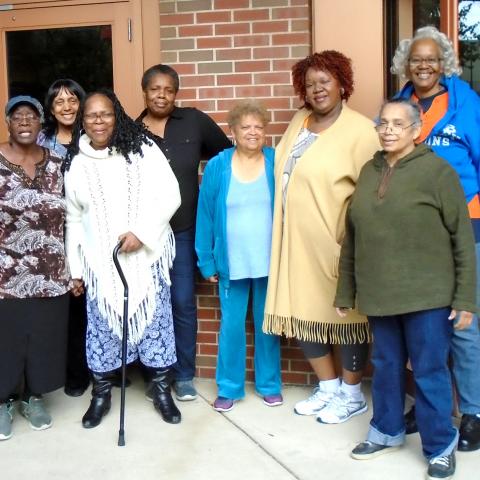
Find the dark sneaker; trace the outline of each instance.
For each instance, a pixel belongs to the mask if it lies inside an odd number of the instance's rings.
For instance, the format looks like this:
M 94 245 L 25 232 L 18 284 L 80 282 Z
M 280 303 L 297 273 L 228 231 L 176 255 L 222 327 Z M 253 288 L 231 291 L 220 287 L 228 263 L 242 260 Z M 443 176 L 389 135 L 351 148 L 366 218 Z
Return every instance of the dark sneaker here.
M 13 402 L 8 402 L 0 404 L 0 441 L 9 439 L 12 435 L 12 425 L 14 410 L 15 410 Z
M 22 401 L 21 404 L 20 412 L 29 422 L 32 429 L 37 430 L 44 430 L 50 428 L 52 424 L 52 419 L 49 413 L 46 411 L 43 400 L 42 398 L 38 397 L 31 396 L 28 402 Z
M 454 475 L 456 466 L 455 453 L 453 452 L 448 455 L 443 456 L 434 458 L 429 461 L 429 466 L 427 472 L 427 480 L 432 480 L 441 479 L 446 480 L 450 479 Z
M 180 401 L 191 401 L 197 399 L 197 392 L 193 384 L 193 380 L 188 380 L 184 381 L 177 381 L 174 383 L 175 397 Z
M 407 435 L 416 433 L 418 432 L 418 428 L 416 420 L 415 407 L 416 406 L 412 406 L 410 410 L 408 412 L 404 414 L 405 426 L 405 432 Z
M 369 460 L 377 457 L 384 454 L 392 452 L 398 450 L 401 446 L 389 446 L 376 444 L 368 440 L 357 445 L 352 451 L 350 455 L 353 458 L 359 460 Z
M 281 394 L 275 394 L 271 395 L 264 395 L 263 400 L 264 404 L 270 407 L 272 407 L 279 406 L 283 404 L 283 398 Z
M 227 412 L 233 409 L 234 404 L 234 400 L 223 397 L 217 397 L 213 405 L 214 410 L 221 412 Z
M 462 417 L 461 423 L 459 431 L 459 435 L 458 450 L 463 452 L 467 452 L 476 450 L 480 449 L 480 414 L 474 415 L 464 414 Z

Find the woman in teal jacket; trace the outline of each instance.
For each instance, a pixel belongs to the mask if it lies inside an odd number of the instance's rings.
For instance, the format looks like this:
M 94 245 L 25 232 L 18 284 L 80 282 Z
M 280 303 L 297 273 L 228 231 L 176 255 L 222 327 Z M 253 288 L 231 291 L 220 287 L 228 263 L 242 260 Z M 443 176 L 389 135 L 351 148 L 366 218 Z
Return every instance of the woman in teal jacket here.
M 267 406 L 282 405 L 280 366 L 280 352 L 279 337 L 262 333 L 262 325 L 269 267 L 274 189 L 274 149 L 265 146 L 265 128 L 268 122 L 268 113 L 262 105 L 253 100 L 245 100 L 236 105 L 229 113 L 228 121 L 236 147 L 224 150 L 208 162 L 203 176 L 198 205 L 195 246 L 198 258 L 198 265 L 203 276 L 212 283 L 219 283 L 219 292 L 222 317 L 220 329 L 216 377 L 218 389 L 218 397 L 213 404 L 216 411 L 228 411 L 232 409 L 235 401 L 244 397 L 246 344 L 245 321 L 251 289 L 255 334 L 255 387 Z

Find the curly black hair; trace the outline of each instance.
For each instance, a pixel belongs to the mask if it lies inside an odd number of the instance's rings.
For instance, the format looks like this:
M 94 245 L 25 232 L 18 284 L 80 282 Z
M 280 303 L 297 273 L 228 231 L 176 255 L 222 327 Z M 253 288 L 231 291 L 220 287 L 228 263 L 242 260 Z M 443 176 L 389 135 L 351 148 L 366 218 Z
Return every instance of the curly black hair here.
M 75 81 L 71 79 L 58 79 L 51 84 L 46 95 L 44 105 L 45 115 L 44 132 L 47 137 L 51 137 L 57 133 L 58 123 L 55 117 L 52 113 L 53 102 L 62 89 L 64 89 L 68 92 L 76 96 L 80 103 L 84 100 L 86 94 L 83 88 Z
M 80 137 L 83 133 L 83 120 L 85 105 L 89 98 L 95 95 L 101 95 L 106 97 L 112 102 L 115 116 L 115 125 L 108 147 L 111 154 L 114 147 L 130 164 L 129 154 L 139 154 L 143 156 L 141 148 L 143 144 L 152 145 L 151 137 L 143 124 L 135 122 L 132 118 L 127 115 L 122 106 L 115 93 L 107 89 L 101 89 L 88 93 L 81 104 L 78 112 L 73 130 L 71 143 L 69 144 L 64 164 L 65 171 L 68 171 L 74 158 L 79 152 L 79 141 Z

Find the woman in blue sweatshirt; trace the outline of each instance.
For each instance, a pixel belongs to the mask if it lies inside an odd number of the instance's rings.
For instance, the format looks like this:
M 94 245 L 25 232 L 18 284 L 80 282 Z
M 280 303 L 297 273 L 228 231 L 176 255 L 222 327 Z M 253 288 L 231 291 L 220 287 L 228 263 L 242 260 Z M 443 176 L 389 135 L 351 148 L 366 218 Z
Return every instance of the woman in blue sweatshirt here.
M 195 246 L 198 257 L 198 265 L 204 278 L 213 283 L 218 283 L 222 318 L 219 335 L 219 346 L 216 375 L 218 394 L 213 406 L 216 411 L 228 411 L 232 409 L 235 401 L 244 397 L 246 344 L 245 321 L 249 297 L 251 290 L 255 333 L 255 387 L 267 406 L 282 405 L 280 365 L 280 348 L 278 336 L 263 334 L 262 328 L 269 267 L 274 189 L 274 149 L 265 146 L 265 128 L 268 122 L 268 113 L 262 105 L 253 100 L 246 100 L 237 104 L 229 113 L 228 122 L 236 147 L 224 150 L 208 162 L 203 176 L 198 205 Z

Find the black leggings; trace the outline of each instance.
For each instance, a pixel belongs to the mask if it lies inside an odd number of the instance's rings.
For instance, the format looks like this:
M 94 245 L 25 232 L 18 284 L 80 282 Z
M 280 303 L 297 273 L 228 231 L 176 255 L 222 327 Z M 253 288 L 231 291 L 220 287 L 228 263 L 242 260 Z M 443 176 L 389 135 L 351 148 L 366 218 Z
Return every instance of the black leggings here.
M 356 372 L 363 370 L 365 368 L 368 358 L 369 344 L 367 341 L 362 343 L 346 344 L 339 345 L 341 355 L 341 359 L 343 368 L 349 371 Z M 299 345 L 302 349 L 304 354 L 307 359 L 319 358 L 331 353 L 332 348 L 330 344 L 313 342 L 300 340 L 297 340 Z

